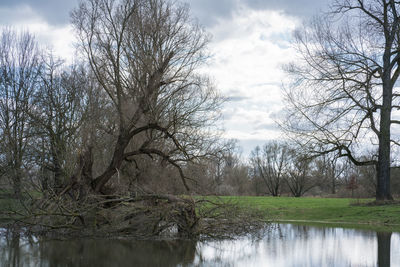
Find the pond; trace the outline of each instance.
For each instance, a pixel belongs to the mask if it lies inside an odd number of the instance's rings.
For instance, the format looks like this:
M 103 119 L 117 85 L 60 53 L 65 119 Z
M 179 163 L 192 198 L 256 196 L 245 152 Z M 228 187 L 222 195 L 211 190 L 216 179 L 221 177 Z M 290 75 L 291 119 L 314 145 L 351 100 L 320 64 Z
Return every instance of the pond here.
M 126 266 L 270 266 L 400 266 L 400 233 L 381 233 L 351 229 L 333 228 L 324 228 L 286 224 L 272 224 L 261 238 L 244 237 L 234 240 L 212 241 L 198 241 L 178 240 L 170 241 L 101 240 L 82 239 L 66 241 L 41 241 L 33 237 L 23 237 L 18 234 L 3 234 L 0 240 L 0 266 Z

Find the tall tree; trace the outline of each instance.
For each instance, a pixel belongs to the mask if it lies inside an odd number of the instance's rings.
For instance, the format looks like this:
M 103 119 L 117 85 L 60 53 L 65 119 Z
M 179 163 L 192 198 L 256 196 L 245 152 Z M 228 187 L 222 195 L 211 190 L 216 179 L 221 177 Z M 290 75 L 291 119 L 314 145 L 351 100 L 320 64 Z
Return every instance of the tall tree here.
M 64 62 L 55 58 L 51 53 L 43 57 L 43 67 L 40 75 L 38 84 L 33 97 L 33 108 L 30 109 L 29 114 L 31 118 L 31 126 L 35 134 L 37 155 L 39 159 L 38 163 L 42 169 L 48 170 L 52 174 L 53 178 L 52 185 L 56 188 L 60 188 L 67 174 L 67 161 L 71 159 L 78 142 L 78 132 L 85 116 L 85 108 L 86 91 L 89 86 L 86 78 L 88 75 L 83 66 L 71 66 L 67 67 Z M 42 185 L 47 187 L 47 182 Z
M 99 193 L 127 160 L 131 161 L 141 155 L 156 156 L 176 167 L 181 175 L 182 181 L 187 188 L 186 180 L 181 167 L 186 162 L 205 156 L 215 144 L 209 137 L 209 127 L 216 117 L 220 99 L 207 78 L 198 74 L 196 70 L 207 58 L 205 51 L 209 36 L 197 25 L 190 18 L 187 6 L 165 0 L 89 0 L 81 3 L 78 9 L 72 11 L 72 21 L 80 41 L 80 49 L 87 58 L 100 87 L 108 96 L 116 116 L 115 140 L 107 167 L 96 177 L 90 178 L 92 189 Z M 86 164 L 86 174 L 91 177 L 91 164 Z
M 399 15 L 400 4 L 393 0 L 339 0 L 334 2 L 332 12 L 323 18 L 317 18 L 295 33 L 295 46 L 298 51 L 299 61 L 289 66 L 288 71 L 293 76 L 293 82 L 286 90 L 286 98 L 290 107 L 285 128 L 296 136 L 300 142 L 312 148 L 310 152 L 319 154 L 323 153 L 336 152 L 339 157 L 348 157 L 351 162 L 359 166 L 366 165 L 375 165 L 377 172 L 377 200 L 392 199 L 390 186 L 391 150 L 393 145 L 397 146 L 399 142 L 391 132 L 391 128 L 400 124 L 393 112 L 400 107 L 400 93 L 396 85 L 400 72 L 400 19 Z M 369 149 L 379 151 L 368 159 L 361 157 Z
M 6 29 L 1 32 L 0 41 L 0 130 L 1 136 L 0 149 L 1 157 L 6 165 L 1 167 L 5 169 L 4 174 L 8 175 L 12 182 L 15 196 L 20 198 L 21 194 L 21 184 L 23 177 L 23 167 L 26 162 L 29 142 L 31 136 L 28 111 L 31 107 L 33 94 L 37 84 L 41 68 L 41 62 L 39 52 L 33 36 L 26 32 L 19 33 L 10 29 Z

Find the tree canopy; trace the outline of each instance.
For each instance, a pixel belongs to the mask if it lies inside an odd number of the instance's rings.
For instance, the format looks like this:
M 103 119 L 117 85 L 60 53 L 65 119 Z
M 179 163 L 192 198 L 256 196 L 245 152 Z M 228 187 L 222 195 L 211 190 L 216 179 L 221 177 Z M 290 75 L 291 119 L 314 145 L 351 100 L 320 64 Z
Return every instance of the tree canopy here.
M 295 32 L 295 47 L 298 51 L 299 61 L 288 66 L 287 70 L 292 78 L 291 84 L 285 88 L 286 100 L 289 105 L 285 129 L 296 137 L 302 145 L 309 147 L 310 153 L 319 154 L 334 152 L 341 157 L 348 157 L 355 165 L 375 165 L 377 170 L 377 199 L 391 199 L 390 182 L 390 169 L 393 162 L 393 148 L 397 148 L 399 141 L 393 131 L 400 121 L 396 117 L 400 104 L 400 93 L 396 85 L 400 74 L 400 42 L 399 35 L 400 19 L 399 14 L 400 4 L 392 0 L 345 0 L 334 2 L 330 13 L 315 19 Z

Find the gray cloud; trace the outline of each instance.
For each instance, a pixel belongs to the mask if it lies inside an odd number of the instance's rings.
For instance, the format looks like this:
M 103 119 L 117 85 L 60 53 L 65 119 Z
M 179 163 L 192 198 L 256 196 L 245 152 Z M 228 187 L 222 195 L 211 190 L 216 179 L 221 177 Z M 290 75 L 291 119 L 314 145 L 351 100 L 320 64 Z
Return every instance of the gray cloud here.
M 229 96 L 228 98 L 227 96 L 227 101 L 230 102 L 239 102 L 244 101 L 249 99 L 249 97 L 241 96 Z
M 330 0 L 269 0 L 241 0 L 244 2 L 251 8 L 256 9 L 266 9 L 281 10 L 290 15 L 301 17 L 309 17 L 314 15 L 320 10 L 325 10 Z
M 17 9 L 22 6 L 26 5 L 33 9 L 35 13 L 42 17 L 50 24 L 54 25 L 65 24 L 69 23 L 69 14 L 72 9 L 78 5 L 78 0 L 2 0 L 0 4 L 0 8 L 4 8 Z M 17 20 L 20 18 L 15 18 L 12 20 Z M 15 13 L 18 14 L 18 12 Z
M 0 8 L 12 9 L 18 11 L 18 8 L 22 6 L 28 6 L 34 10 L 34 12 L 45 20 L 50 24 L 56 25 L 69 23 L 70 18 L 69 17 L 70 12 L 73 8 L 77 7 L 80 0 L 0 0 Z M 236 0 L 181 0 L 182 2 L 186 2 L 190 5 L 192 12 L 199 20 L 203 25 L 208 26 L 213 25 L 219 17 L 229 17 L 234 9 L 236 8 Z M 13 17 L 11 13 L 10 17 L 11 21 L 21 19 Z M 19 12 L 13 12 L 17 17 Z M 1 19 L 2 22 L 5 19 Z
M 207 0 L 180 0 L 186 2 L 190 5 L 193 15 L 198 18 L 201 24 L 207 27 L 215 24 L 219 18 L 227 18 L 231 17 L 233 13 L 241 4 L 253 9 L 265 9 L 282 10 L 290 15 L 305 17 L 311 16 L 316 13 L 320 9 L 326 7 L 329 0 L 298 0 L 296 1 L 290 0 Z M 29 5 L 38 15 L 42 17 L 50 24 L 56 25 L 61 24 L 65 24 L 69 22 L 69 14 L 72 9 L 78 5 L 79 0 L 2 0 L 0 4 L 0 8 L 17 8 L 22 5 Z
M 329 2 L 329 0 L 217 0 L 219 1 L 211 0 L 182 0 L 185 2 L 189 3 L 193 14 L 197 17 L 202 25 L 211 26 L 218 21 L 219 18 L 227 18 L 231 17 L 234 11 L 241 5 L 247 6 L 248 8 L 266 10 L 279 10 L 284 12 L 289 15 L 304 18 L 311 17 L 321 10 L 326 10 Z
M 229 89 L 225 94 L 225 95 L 227 102 L 239 102 L 243 101 L 248 100 L 251 98 L 244 96 L 243 97 L 243 92 L 242 92 L 238 89 Z
M 264 124 L 259 124 L 254 127 L 254 130 L 275 130 L 279 129 L 278 125 L 275 123 L 262 123 Z
M 186 2 L 190 5 L 191 11 L 196 18 L 199 19 L 200 23 L 205 26 L 211 26 L 217 22 L 219 18 L 230 18 L 237 5 L 237 1 L 233 0 L 183 0 L 181 1 Z

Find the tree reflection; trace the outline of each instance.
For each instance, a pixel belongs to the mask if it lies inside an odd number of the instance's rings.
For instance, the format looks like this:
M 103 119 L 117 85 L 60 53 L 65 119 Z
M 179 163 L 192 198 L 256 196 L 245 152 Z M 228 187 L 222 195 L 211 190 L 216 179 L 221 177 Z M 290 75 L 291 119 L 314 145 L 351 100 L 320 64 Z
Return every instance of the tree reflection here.
M 226 266 L 237 264 L 241 265 L 278 266 L 367 266 L 376 265 L 382 267 L 390 266 L 391 256 L 391 241 L 392 233 L 375 232 L 336 228 L 320 228 L 292 225 L 279 224 L 271 227 L 269 234 L 260 240 L 254 241 L 249 239 L 200 242 L 185 240 L 142 240 L 76 239 L 64 241 L 56 240 L 43 240 L 21 234 L 20 229 L 0 232 L 0 267 L 23 266 L 153 266 L 191 266 L 199 264 L 209 266 L 222 265 Z M 391 261 L 398 262 L 397 253 Z M 393 236 L 397 240 L 399 236 L 396 232 Z M 377 244 L 377 251 L 374 251 L 374 244 Z
M 8 229 L 4 234 L 4 239 L 1 240 L 0 247 L 0 259 L 2 259 L 1 263 L 4 264 L 0 266 L 20 266 L 20 231 L 13 229 Z
M 378 250 L 378 264 L 376 264 L 380 267 L 390 267 L 390 263 L 391 245 L 391 239 L 392 233 L 390 232 L 377 232 Z
M 35 266 L 138 266 L 185 266 L 193 264 L 196 254 L 197 242 L 187 240 L 153 241 L 147 240 L 143 241 L 131 240 L 105 240 L 85 239 L 67 241 L 53 240 L 49 241 L 41 240 L 31 241 L 32 239 L 21 234 L 20 230 L 14 231 L 7 231 L 0 239 L 0 267 Z
M 108 240 L 80 240 L 79 242 L 75 241 L 51 241 L 41 243 L 40 248 L 41 262 L 47 262 L 49 266 L 168 266 L 187 265 L 193 263 L 196 253 L 196 242 L 190 241 L 156 241 Z

